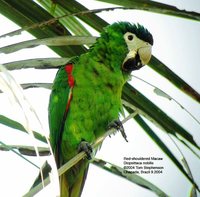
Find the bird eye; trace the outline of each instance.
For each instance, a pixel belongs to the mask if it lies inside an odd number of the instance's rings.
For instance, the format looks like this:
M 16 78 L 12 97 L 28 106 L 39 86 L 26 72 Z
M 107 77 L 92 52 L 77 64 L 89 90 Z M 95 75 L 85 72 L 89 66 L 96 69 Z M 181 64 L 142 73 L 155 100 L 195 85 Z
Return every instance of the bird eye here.
M 133 40 L 133 35 L 128 35 L 128 40 L 131 41 Z

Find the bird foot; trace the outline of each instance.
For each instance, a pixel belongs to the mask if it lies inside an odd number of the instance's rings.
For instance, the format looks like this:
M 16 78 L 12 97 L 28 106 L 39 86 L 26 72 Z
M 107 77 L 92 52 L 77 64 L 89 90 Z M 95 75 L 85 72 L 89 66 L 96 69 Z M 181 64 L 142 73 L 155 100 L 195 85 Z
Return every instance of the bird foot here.
M 122 135 L 126 142 L 128 142 L 126 134 L 122 123 L 119 119 L 117 120 L 115 120 L 110 123 L 109 122 L 108 129 L 114 128 L 118 131 L 120 131 Z
M 78 152 L 84 151 L 86 153 L 86 157 L 89 161 L 90 160 L 92 159 L 92 155 L 91 157 L 93 151 L 92 147 L 87 141 L 83 140 L 82 140 L 78 147 Z

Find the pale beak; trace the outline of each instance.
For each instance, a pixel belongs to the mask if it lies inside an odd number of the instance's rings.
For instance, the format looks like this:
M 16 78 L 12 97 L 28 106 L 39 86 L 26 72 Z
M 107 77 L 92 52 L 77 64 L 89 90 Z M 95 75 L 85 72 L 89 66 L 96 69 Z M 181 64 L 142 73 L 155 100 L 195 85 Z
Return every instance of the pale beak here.
M 151 58 L 152 47 L 149 43 L 149 45 L 145 47 L 141 47 L 138 51 L 138 53 L 140 57 L 140 59 L 143 65 L 145 65 L 149 62 Z
M 122 65 L 122 69 L 127 72 L 130 72 L 134 70 L 138 70 L 139 69 L 145 65 L 150 61 L 151 55 L 152 46 L 148 43 L 146 43 L 144 47 L 144 45 L 137 50 L 134 49 L 130 50 L 125 59 Z

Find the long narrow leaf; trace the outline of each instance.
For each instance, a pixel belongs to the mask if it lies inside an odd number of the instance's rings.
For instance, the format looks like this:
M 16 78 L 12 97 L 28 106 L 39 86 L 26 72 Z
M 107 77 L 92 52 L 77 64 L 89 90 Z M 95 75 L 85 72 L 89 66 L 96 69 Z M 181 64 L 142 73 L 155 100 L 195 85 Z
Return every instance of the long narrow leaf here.
M 52 83 L 27 83 L 25 84 L 21 84 L 21 85 L 23 89 L 36 88 L 43 88 L 51 90 L 52 86 Z
M 53 46 L 57 46 L 76 45 L 84 45 L 84 44 L 89 45 L 93 44 L 96 40 L 96 37 L 90 36 L 60 36 L 58 37 L 49 38 L 41 39 L 36 39 L 22 42 L 10 45 L 0 48 L 0 53 L 6 53 L 6 54 L 15 52 L 22 49 L 27 48 L 32 48 L 41 45 Z
M 7 63 L 4 64 L 5 68 L 9 70 L 16 70 L 24 68 L 34 68 L 39 69 L 52 68 L 56 68 L 62 66 L 60 65 L 65 65 L 66 63 L 70 61 L 71 58 L 37 58 L 39 59 L 35 58 L 37 59 L 31 59 L 23 60 Z
M 147 114 L 148 115 L 147 119 L 149 117 L 157 123 L 169 133 L 173 135 L 178 139 L 179 139 L 176 133 L 183 137 L 184 139 L 192 144 L 199 149 L 200 149 L 199 147 L 194 140 L 192 135 L 189 133 L 183 128 L 173 120 L 165 113 L 148 99 L 144 96 L 137 90 L 129 84 L 128 83 L 124 86 L 122 98 L 124 99 L 133 105 Z
M 84 14 L 77 15 L 77 17 L 96 30 L 100 32 L 102 31 L 103 27 L 107 26 L 109 24 L 101 18 L 99 17 L 95 14 L 91 12 L 92 13 Z M 89 10 L 81 4 L 74 0 L 69 0 L 67 1 L 63 0 L 59 0 L 61 1 L 56 1 L 56 4 L 60 5 L 62 8 L 68 12 L 72 13 L 76 13 L 84 11 L 85 11 Z M 51 0 L 47 0 L 49 1 Z
M 52 83 L 26 83 L 24 84 L 20 84 L 21 87 L 25 90 L 25 89 L 34 88 L 43 88 L 51 90 L 52 86 Z M 1 91 L 0 89 L 0 93 L 4 93 Z
M 19 153 L 10 146 L 9 146 L 4 143 L 0 141 L 0 150 L 12 151 L 14 153 L 19 156 L 19 157 L 23 159 L 35 167 L 39 169 L 40 169 L 38 166 L 25 157 Z M 34 147 L 33 148 L 34 150 Z
M 124 169 L 116 165 L 115 165 L 103 160 L 95 158 L 91 163 L 111 173 L 123 178 L 144 188 L 148 189 L 156 194 L 161 197 L 165 197 L 169 196 L 165 193 L 159 188 L 145 179 L 138 175 L 133 173 L 132 174 L 126 173 L 124 173 Z
M 53 18 L 51 15 L 36 3 L 33 1 L 22 0 L 20 1 L 8 1 L 0 0 L 0 8 L 1 6 L 0 13 L 1 13 L 8 18 L 17 24 L 22 27 L 29 26 L 40 22 L 47 21 Z M 51 24 L 47 25 L 42 28 L 29 29 L 28 32 L 29 32 L 33 35 L 38 38 L 46 38 L 55 36 L 70 35 L 71 35 L 69 31 L 61 24 L 58 21 L 52 25 Z M 61 56 L 69 57 L 79 55 L 85 52 L 85 48 L 81 46 L 66 46 L 60 47 L 52 46 L 54 47 L 49 47 Z
M 190 19 L 200 21 L 200 14 L 195 12 L 185 11 L 187 10 L 181 10 L 177 8 L 174 6 L 169 5 L 158 2 L 146 0 L 122 0 L 124 1 L 118 0 L 97 0 L 103 2 L 115 4 L 130 8 L 140 10 L 148 11 L 166 15 L 168 15 Z
M 36 156 L 36 154 L 35 150 L 33 146 L 15 145 L 1 145 L 0 143 L 0 150 L 2 151 L 6 151 L 15 150 L 15 149 L 19 151 L 20 154 L 30 156 Z M 38 151 L 40 156 L 47 156 L 51 154 L 49 148 L 45 147 L 37 147 Z
M 21 131 L 27 133 L 27 132 L 23 126 L 23 125 L 18 122 L 15 121 L 2 115 L 0 115 L 0 124 L 4 124 L 3 125 L 13 128 L 16 131 Z M 46 140 L 44 136 L 39 133 L 34 131 L 33 133 L 34 133 L 35 138 L 41 141 L 46 143 Z
M 20 84 L 21 87 L 25 90 L 25 89 L 34 88 L 40 88 L 51 89 L 52 87 L 52 83 L 27 83 L 23 84 Z M 1 91 L 0 89 L 0 93 L 4 93 Z
M 78 19 L 72 16 L 73 17 L 68 17 L 67 20 L 64 18 L 59 19 L 60 22 L 72 32 L 74 33 L 72 34 L 79 35 L 90 36 L 91 34 L 79 21 Z M 50 0 L 42 1 L 39 0 L 38 3 L 45 7 L 48 11 L 49 12 L 55 17 L 59 17 L 68 14 L 69 16 L 70 12 L 55 2 L 55 3 Z M 52 8 L 52 7 L 54 7 L 53 11 Z M 72 4 L 71 6 L 73 6 Z
M 173 101 L 183 110 L 195 121 L 200 125 L 200 121 L 190 112 L 190 110 L 183 106 L 178 100 L 174 98 L 164 91 L 156 86 L 152 84 L 141 78 L 134 75 L 131 76 L 133 77 L 145 83 L 145 84 L 154 88 L 153 92 L 157 95 L 167 99 L 170 101 Z
M 148 65 L 154 70 L 161 75 L 167 79 L 174 85 L 182 91 L 194 99 L 198 102 L 200 103 L 200 94 L 196 91 L 189 85 L 177 75 L 154 56 L 153 55 Z
M 190 182 L 194 183 L 194 180 L 188 175 L 183 167 L 183 165 L 178 161 L 174 155 L 170 150 L 164 143 L 156 134 L 149 126 L 141 117 L 140 115 L 136 116 L 134 118 L 136 121 L 143 129 L 149 136 L 170 159 L 176 166 L 187 178 Z M 131 113 L 133 113 L 133 110 L 129 108 L 125 108 Z M 196 182 L 195 185 L 197 185 Z

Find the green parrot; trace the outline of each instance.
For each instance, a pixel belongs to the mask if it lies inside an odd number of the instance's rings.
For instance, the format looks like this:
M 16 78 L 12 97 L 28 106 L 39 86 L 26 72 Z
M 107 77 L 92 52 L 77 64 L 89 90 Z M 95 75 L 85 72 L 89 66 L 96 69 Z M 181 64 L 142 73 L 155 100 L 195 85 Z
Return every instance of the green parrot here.
M 99 137 L 107 131 L 108 125 L 119 126 L 119 114 L 122 108 L 121 97 L 123 86 L 130 77 L 131 71 L 139 69 L 143 66 L 148 63 L 151 57 L 151 50 L 153 43 L 153 38 L 149 31 L 139 24 L 133 24 L 126 22 L 118 22 L 106 27 L 94 45 L 84 54 L 71 60 L 67 65 L 61 67 L 57 73 L 53 85 L 49 105 L 49 116 L 50 140 L 57 164 L 57 167 L 59 167 L 74 157 L 79 151 L 84 150 L 89 158 L 91 150 L 90 145 Z M 61 197 L 78 197 L 81 195 L 86 178 L 89 164 L 89 159 L 83 159 L 60 177 Z

